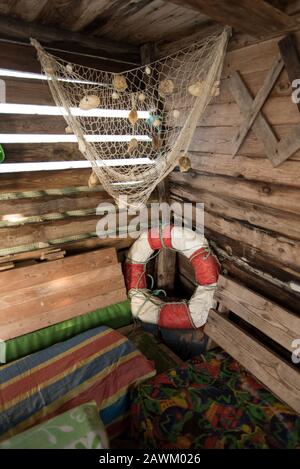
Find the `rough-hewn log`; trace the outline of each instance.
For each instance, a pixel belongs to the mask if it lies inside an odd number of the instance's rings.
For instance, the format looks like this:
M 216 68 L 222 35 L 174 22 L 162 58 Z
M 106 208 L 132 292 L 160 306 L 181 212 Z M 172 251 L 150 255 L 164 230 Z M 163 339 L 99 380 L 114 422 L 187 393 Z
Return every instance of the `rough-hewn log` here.
M 273 34 L 279 31 L 285 31 L 292 27 L 296 24 L 293 18 L 275 8 L 267 2 L 260 0 L 215 0 L 211 1 L 201 0 L 186 0 L 183 2 L 179 0 L 167 0 L 174 3 L 188 6 L 206 15 L 219 22 L 236 28 L 240 30 L 256 36 L 260 35 Z
M 97 55 L 99 56 L 122 60 L 135 64 L 139 64 L 139 51 L 137 47 L 121 42 L 116 42 L 103 38 L 90 37 L 90 35 L 82 34 L 76 32 L 68 31 L 31 22 L 30 23 L 25 21 L 7 16 L 0 15 L 0 26 L 1 36 L 17 39 L 27 39 L 32 37 L 47 45 L 58 48 L 60 43 L 64 44 L 64 50 L 76 50 L 76 47 L 80 46 L 89 50 L 97 51 Z

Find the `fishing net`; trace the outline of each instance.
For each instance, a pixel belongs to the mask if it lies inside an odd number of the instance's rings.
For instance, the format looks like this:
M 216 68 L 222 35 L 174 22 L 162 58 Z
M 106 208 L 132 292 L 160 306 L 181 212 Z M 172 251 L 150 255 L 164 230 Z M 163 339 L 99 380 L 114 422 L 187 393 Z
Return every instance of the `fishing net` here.
M 118 74 L 99 70 L 67 62 L 46 52 L 36 40 L 31 40 L 37 51 L 42 68 L 46 75 L 56 105 L 60 107 L 67 123 L 66 132 L 75 134 L 81 152 L 91 163 L 94 177 L 98 178 L 104 188 L 118 203 L 120 195 L 126 196 L 127 204 L 135 208 L 146 202 L 156 185 L 181 161 L 183 166 L 188 160 L 188 150 L 196 127 L 211 99 L 219 93 L 220 77 L 230 31 L 226 28 L 163 59 Z

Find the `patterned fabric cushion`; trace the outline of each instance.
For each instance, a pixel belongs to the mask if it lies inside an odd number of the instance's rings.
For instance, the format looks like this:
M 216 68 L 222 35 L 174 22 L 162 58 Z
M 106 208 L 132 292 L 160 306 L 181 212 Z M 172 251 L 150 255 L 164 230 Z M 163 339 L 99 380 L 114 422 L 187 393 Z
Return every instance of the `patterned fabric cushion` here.
M 31 428 L 6 440 L 0 444 L 0 450 L 3 449 L 106 449 L 109 447 L 106 432 L 104 426 L 99 417 L 98 409 L 95 402 L 90 402 L 79 406 Z
M 155 374 L 153 367 L 133 345 L 128 339 L 117 332 L 105 326 L 101 326 L 87 331 L 63 342 L 57 344 L 0 368 L 0 441 L 66 411 L 84 403 L 94 400 L 98 407 L 102 421 L 105 425 L 110 436 L 118 434 L 123 430 L 123 422 L 129 411 L 130 399 L 129 389 L 137 382 Z
M 207 448 L 300 448 L 300 418 L 288 407 L 282 403 L 226 353 L 217 351 L 205 354 L 205 361 L 195 360 L 154 378 L 138 386 L 133 392 L 133 402 L 131 414 L 131 424 L 132 436 L 143 448 L 192 448 L 196 449 Z

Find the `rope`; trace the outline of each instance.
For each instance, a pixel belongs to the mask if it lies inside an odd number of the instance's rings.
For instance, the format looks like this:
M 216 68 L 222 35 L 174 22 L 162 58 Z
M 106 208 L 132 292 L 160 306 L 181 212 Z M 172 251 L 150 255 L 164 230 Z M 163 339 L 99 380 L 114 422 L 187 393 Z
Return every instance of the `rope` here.
M 218 94 L 221 72 L 230 33 L 230 29 L 226 28 L 207 37 L 203 40 L 146 66 L 138 67 L 119 74 L 98 70 L 67 62 L 46 52 L 37 41 L 31 40 L 32 45 L 36 48 L 42 67 L 48 79 L 49 86 L 56 105 L 64 110 L 64 118 L 76 137 L 81 153 L 91 162 L 93 171 L 101 182 L 104 188 L 118 203 L 120 195 L 127 196 L 128 206 L 136 208 L 147 201 L 154 188 L 175 168 L 180 157 L 187 153 L 198 122 L 212 98 Z M 72 108 L 91 109 L 99 108 L 113 112 L 126 109 L 124 118 L 97 115 L 88 111 L 74 115 Z M 107 160 L 121 160 L 125 158 L 147 157 L 149 161 L 144 164 L 122 165 L 108 165 Z M 113 136 L 106 141 L 98 141 L 94 137 L 101 135 Z

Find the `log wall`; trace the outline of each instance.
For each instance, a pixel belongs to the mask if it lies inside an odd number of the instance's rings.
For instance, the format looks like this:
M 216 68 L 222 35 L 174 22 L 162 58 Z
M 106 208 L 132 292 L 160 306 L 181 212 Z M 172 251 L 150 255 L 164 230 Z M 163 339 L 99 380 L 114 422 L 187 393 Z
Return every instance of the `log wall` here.
M 100 202 L 111 202 L 110 198 L 100 186 L 93 189 L 86 187 L 91 169 L 67 169 L 60 170 L 8 173 L 0 172 L 0 266 L 8 261 L 38 258 L 49 248 L 63 249 L 69 252 L 87 250 L 103 246 L 115 246 L 121 249 L 131 245 L 132 239 L 116 239 L 100 240 L 95 236 L 96 224 L 99 219 L 94 211 Z M 30 143 L 22 144 L 13 143 L 3 145 L 6 153 L 5 164 L 69 161 L 84 160 L 75 143 Z M 0 113 L 0 134 L 63 134 L 66 124 L 62 116 L 44 116 Z M 54 105 L 47 82 L 39 79 L 7 77 L 0 77 L 6 83 L 6 102 L 15 104 Z M 5 69 L 22 72 L 41 73 L 41 68 L 32 47 L 13 44 L 2 44 L 0 48 L 0 69 Z M 100 69 L 107 69 L 118 72 L 127 69 L 129 65 L 76 54 L 56 53 L 67 60 Z
M 277 43 L 280 38 L 248 44 L 249 38 L 239 36 L 233 39 L 228 52 L 221 82 L 221 94 L 213 100 L 198 126 L 190 150 L 192 169 L 187 173 L 172 172 L 170 179 L 173 200 L 200 202 L 205 203 L 205 231 L 223 264 L 223 268 L 233 277 L 237 278 L 268 297 L 288 306 L 294 311 L 300 312 L 300 150 L 277 168 L 273 168 L 266 156 L 263 144 L 251 130 L 235 158 L 231 157 L 232 141 L 243 118 L 239 108 L 230 92 L 229 79 L 234 71 L 238 70 L 254 97 L 258 92 L 279 51 Z M 285 70 L 283 70 L 263 108 L 263 113 L 279 139 L 288 135 L 292 128 L 300 123 L 300 114 L 296 105 L 291 100 L 291 87 Z M 191 268 L 182 258 L 180 266 L 182 278 L 192 278 Z M 296 33 L 295 38 L 300 52 L 300 33 Z

